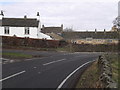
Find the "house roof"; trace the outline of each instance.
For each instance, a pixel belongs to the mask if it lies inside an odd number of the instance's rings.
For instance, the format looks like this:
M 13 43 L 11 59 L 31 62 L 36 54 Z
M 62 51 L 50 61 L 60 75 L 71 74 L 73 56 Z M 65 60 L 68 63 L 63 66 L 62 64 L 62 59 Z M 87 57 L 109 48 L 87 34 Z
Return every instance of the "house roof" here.
M 2 18 L 2 26 L 6 26 L 17 27 L 38 27 L 39 20 L 38 22 L 37 19 L 27 18 Z
M 63 38 L 68 39 L 84 39 L 88 38 L 101 39 L 115 39 L 119 38 L 119 33 L 117 32 L 96 32 L 98 33 L 92 32 L 63 32 L 62 35 Z
M 51 32 L 56 33 L 61 33 L 62 31 L 62 27 L 46 27 L 42 28 L 42 31 L 40 32 L 47 33 L 53 33 Z
M 64 40 L 62 39 L 64 38 L 59 35 L 54 33 L 45 33 L 50 36 L 51 36 L 52 39 L 57 40 Z

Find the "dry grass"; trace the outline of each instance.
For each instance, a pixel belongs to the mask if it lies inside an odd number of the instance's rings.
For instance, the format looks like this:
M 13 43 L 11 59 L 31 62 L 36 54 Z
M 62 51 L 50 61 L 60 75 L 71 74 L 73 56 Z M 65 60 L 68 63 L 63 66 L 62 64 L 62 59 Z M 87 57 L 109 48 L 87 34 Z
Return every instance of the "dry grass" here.
M 120 68 L 120 55 L 117 53 L 108 53 L 110 54 L 106 55 L 106 58 L 110 60 L 111 65 L 112 69 L 112 79 L 119 84 L 117 85 L 120 86 L 120 74 L 119 76 Z
M 103 86 L 101 82 L 99 81 L 99 77 L 98 66 L 97 61 L 95 62 L 84 72 L 80 78 L 79 82 L 77 83 L 76 88 L 103 88 Z M 120 55 L 115 53 L 110 53 L 106 55 L 106 57 L 109 61 L 110 59 L 110 62 L 112 70 L 112 79 L 116 82 L 118 83 L 118 89 L 120 86 L 120 75 L 119 74 L 120 70 L 119 66 L 120 68 Z
M 4 52 L 3 54 L 2 52 L 2 57 L 5 58 L 17 59 L 17 58 L 21 59 L 22 58 L 32 58 L 32 55 L 30 55 L 19 53 L 12 53 Z
M 97 61 L 93 63 L 82 75 L 76 87 L 77 88 L 97 88 L 98 86 L 98 79 L 99 75 L 98 74 Z

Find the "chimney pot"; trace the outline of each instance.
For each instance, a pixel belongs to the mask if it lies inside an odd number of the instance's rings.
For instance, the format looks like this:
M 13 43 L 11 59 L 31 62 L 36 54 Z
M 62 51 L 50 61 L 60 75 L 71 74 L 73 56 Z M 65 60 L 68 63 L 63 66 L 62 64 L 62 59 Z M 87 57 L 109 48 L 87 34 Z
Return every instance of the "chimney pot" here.
M 40 12 L 37 12 L 37 16 L 40 16 L 39 13 Z
M 25 18 L 27 18 L 26 14 L 24 17 Z
M 1 9 L 1 14 L 0 15 L 4 16 L 4 14 L 2 10 Z

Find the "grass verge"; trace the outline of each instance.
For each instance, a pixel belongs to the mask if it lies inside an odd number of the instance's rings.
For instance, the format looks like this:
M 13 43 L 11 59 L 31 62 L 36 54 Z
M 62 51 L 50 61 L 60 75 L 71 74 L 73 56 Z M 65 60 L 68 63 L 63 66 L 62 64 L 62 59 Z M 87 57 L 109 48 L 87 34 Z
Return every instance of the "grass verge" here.
M 5 45 L 1 48 L 7 49 L 11 49 L 24 50 L 29 50 L 42 51 L 56 51 L 56 48 L 42 48 L 34 47 L 22 46 L 11 46 Z
M 85 71 L 84 72 L 80 78 L 76 86 L 76 88 L 103 88 L 100 81 L 99 80 L 99 71 L 98 73 L 99 69 L 98 71 L 97 61 L 95 62 Z M 119 89 L 120 87 L 120 74 L 119 76 L 120 72 L 120 55 L 116 53 L 109 53 L 105 55 L 107 60 L 110 60 L 110 64 L 112 69 L 112 78 L 117 84 Z
M 84 72 L 80 78 L 80 79 L 77 84 L 76 87 L 77 88 L 95 88 L 97 84 L 98 78 L 98 74 L 97 61 L 95 62 Z
M 111 65 L 112 69 L 112 79 L 116 82 L 118 83 L 118 87 L 120 88 L 120 74 L 119 76 L 120 72 L 120 55 L 117 53 L 108 53 L 110 54 L 106 55 L 106 57 L 109 61 L 110 60 Z
M 3 58 L 8 58 L 17 59 L 28 58 L 32 58 L 34 56 L 31 55 L 19 53 L 15 53 L 3 52 L 2 55 Z

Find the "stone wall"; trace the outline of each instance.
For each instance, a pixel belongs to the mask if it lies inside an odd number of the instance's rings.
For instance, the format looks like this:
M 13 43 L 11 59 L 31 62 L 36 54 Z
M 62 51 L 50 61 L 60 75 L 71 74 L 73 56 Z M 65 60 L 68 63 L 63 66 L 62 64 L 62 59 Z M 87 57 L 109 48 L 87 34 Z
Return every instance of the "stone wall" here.
M 118 45 L 114 44 L 106 44 L 108 45 L 104 44 L 99 45 L 85 44 L 77 44 L 75 43 L 71 44 L 63 40 L 54 40 L 38 39 L 28 38 L 12 37 L 2 36 L 2 46 L 23 46 L 28 47 L 43 48 L 55 48 L 59 47 L 58 48 L 60 47 L 67 48 L 69 52 L 70 49 L 72 49 L 72 52 L 117 52 L 119 50 Z
M 118 47 L 120 46 L 117 44 L 94 44 L 96 45 L 90 44 L 74 44 L 71 46 L 75 52 L 117 52 L 119 51 Z
M 99 80 L 101 83 L 103 88 L 117 88 L 117 84 L 112 78 L 112 69 L 110 63 L 111 62 L 104 57 L 106 56 L 99 56 L 98 63 L 99 76 L 100 74 L 99 79 Z

